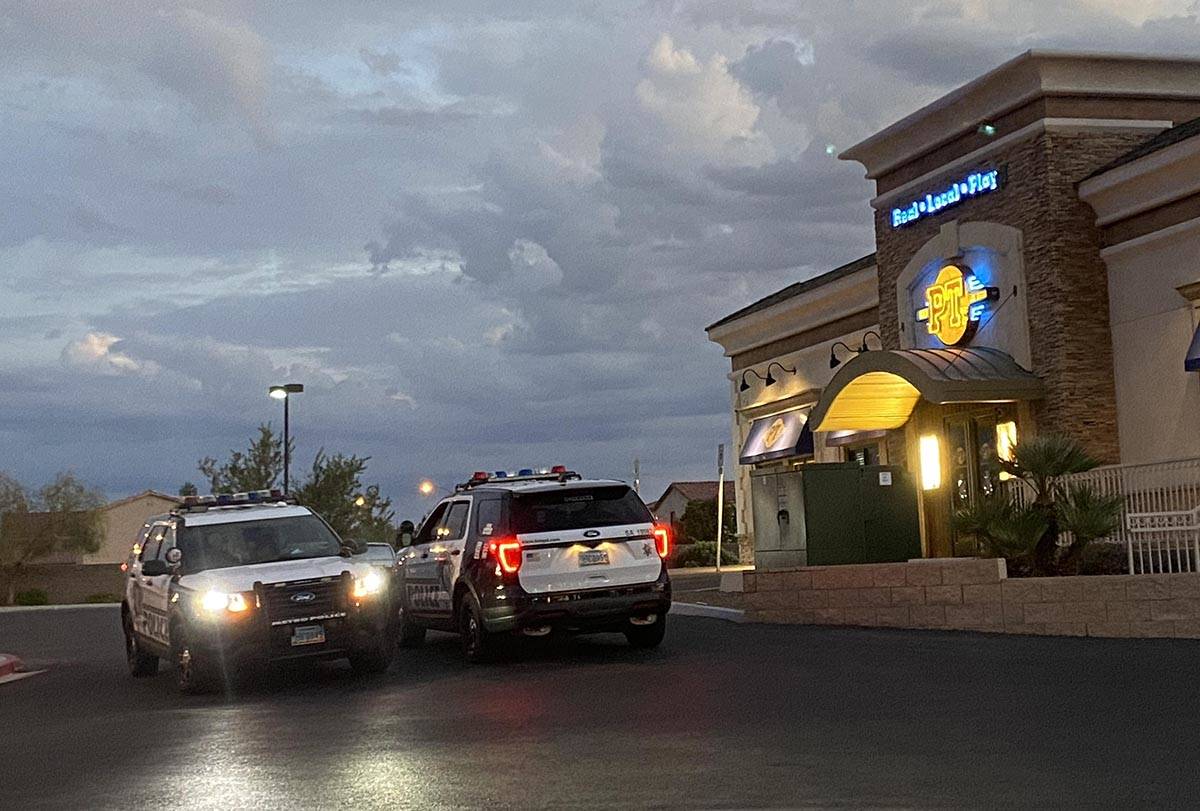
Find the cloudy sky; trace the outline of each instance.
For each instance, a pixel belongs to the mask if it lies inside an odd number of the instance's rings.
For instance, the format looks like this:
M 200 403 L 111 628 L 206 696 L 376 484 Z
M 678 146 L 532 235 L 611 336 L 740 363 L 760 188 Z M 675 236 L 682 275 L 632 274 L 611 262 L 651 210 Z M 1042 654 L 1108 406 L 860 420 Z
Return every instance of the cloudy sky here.
M 301 468 L 319 447 L 372 456 L 370 473 L 410 516 L 421 509 L 414 486 L 425 475 L 448 485 L 477 469 L 565 463 L 591 474 L 628 478 L 638 456 L 650 498 L 672 479 L 711 477 L 716 444 L 729 438 L 727 363 L 702 330 L 708 323 L 774 289 L 868 253 L 873 243 L 863 170 L 829 156 L 1024 49 L 1053 47 L 1200 53 L 1196 0 L 778 0 L 550 0 L 279 3 L 3 0 L 0 17 L 0 467 L 34 485 L 69 467 L 114 496 L 196 480 L 196 459 L 243 445 L 260 421 L 280 420 L 279 405 L 264 395 L 269 384 L 294 380 L 307 385 L 294 410 Z

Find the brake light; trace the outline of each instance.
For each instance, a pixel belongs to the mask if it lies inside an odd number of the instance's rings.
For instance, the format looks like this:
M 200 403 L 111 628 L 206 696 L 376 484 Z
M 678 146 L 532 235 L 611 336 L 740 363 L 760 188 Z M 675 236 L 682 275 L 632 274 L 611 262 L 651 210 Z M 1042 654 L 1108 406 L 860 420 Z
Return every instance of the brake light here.
M 669 555 L 671 542 L 670 533 L 670 529 L 665 526 L 655 526 L 653 532 L 657 552 L 660 558 L 666 559 Z
M 504 573 L 511 574 L 518 572 L 522 561 L 522 545 L 516 538 L 504 538 L 491 541 L 489 551 Z

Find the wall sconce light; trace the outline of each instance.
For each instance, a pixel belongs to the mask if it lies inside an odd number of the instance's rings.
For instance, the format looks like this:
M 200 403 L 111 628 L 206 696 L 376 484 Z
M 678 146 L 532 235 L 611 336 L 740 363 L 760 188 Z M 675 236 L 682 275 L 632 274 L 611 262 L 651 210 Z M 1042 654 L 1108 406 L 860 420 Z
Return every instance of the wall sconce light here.
M 940 447 L 938 437 L 932 434 L 921 436 L 919 440 L 919 457 L 922 489 L 927 491 L 939 489 L 941 483 L 941 470 Z
M 751 387 L 747 380 L 747 376 L 751 374 L 767 383 L 769 385 L 774 382 L 773 378 L 770 378 L 768 368 L 768 377 L 764 377 L 758 373 L 753 369 L 747 369 L 743 374 L 740 386 L 738 391 L 743 393 L 749 390 Z
M 772 376 L 771 371 L 772 366 L 778 366 L 782 372 L 790 374 L 796 374 L 796 368 L 789 369 L 778 362 L 771 362 L 767 368 L 767 375 L 765 379 L 765 382 L 767 386 L 773 385 L 777 380 Z
M 842 341 L 836 341 L 831 347 L 829 366 L 830 369 L 834 369 L 838 367 L 842 361 L 836 357 L 836 352 L 837 347 L 841 346 L 848 352 L 854 353 L 857 355 L 858 353 Z

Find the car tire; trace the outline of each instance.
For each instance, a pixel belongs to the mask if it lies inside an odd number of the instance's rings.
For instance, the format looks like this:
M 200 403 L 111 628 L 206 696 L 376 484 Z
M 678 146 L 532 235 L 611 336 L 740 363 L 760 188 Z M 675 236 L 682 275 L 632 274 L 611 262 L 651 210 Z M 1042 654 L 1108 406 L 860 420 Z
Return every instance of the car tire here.
M 398 642 L 400 647 L 405 648 L 411 648 L 420 647 L 425 642 L 427 629 L 423 626 L 417 624 L 411 621 L 406 612 L 402 612 L 399 622 L 399 627 Z
M 629 644 L 635 648 L 644 649 L 651 649 L 657 647 L 664 639 L 666 628 L 666 614 L 659 614 L 656 621 L 650 625 L 635 625 L 628 622 L 624 632 Z
M 149 677 L 157 674 L 159 667 L 159 656 L 144 652 L 136 633 L 133 629 L 131 615 L 126 611 L 122 611 L 122 624 L 124 633 L 128 668 L 131 675 L 136 678 Z
M 394 648 L 391 635 L 385 633 L 370 647 L 352 651 L 348 657 L 352 668 L 356 673 L 367 674 L 381 674 L 388 670 L 393 660 Z
M 186 625 L 179 624 L 172 627 L 171 636 L 172 657 L 175 662 L 177 687 L 181 693 L 192 695 L 212 692 L 215 688 L 218 680 L 211 664 L 203 655 L 198 653 L 192 644 Z
M 470 663 L 475 664 L 490 662 L 495 659 L 497 652 L 497 641 L 494 634 L 488 632 L 484 626 L 481 610 L 473 596 L 467 594 L 461 600 L 458 615 L 460 636 L 464 658 Z

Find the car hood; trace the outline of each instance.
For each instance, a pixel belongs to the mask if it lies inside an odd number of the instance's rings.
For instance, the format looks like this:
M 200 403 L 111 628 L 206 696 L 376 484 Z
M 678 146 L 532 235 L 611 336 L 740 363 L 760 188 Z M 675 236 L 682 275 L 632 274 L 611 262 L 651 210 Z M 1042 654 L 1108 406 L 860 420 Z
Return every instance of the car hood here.
M 344 570 L 360 576 L 371 570 L 369 562 L 335 556 L 289 561 L 282 561 L 243 566 L 213 569 L 180 577 L 179 584 L 183 587 L 200 591 L 213 589 L 226 592 L 251 591 L 255 582 L 272 583 L 302 580 L 340 575 Z

